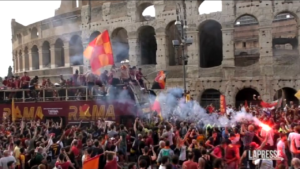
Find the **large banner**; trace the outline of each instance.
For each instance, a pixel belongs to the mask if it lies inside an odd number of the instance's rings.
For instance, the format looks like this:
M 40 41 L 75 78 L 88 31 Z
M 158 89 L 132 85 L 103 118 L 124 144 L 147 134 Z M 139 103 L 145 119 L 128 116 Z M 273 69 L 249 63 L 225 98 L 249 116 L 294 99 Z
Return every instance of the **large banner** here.
M 116 116 L 127 115 L 137 116 L 137 111 L 136 107 L 132 104 L 124 102 L 120 103 L 121 102 L 113 102 L 107 103 L 109 102 L 83 101 L 62 101 L 60 102 L 49 102 L 27 103 L 14 103 L 15 110 L 14 108 L 15 113 L 20 115 L 17 120 L 23 118 L 26 120 L 34 120 L 37 115 L 43 115 L 43 117 L 56 117 L 60 116 L 67 117 L 69 122 L 75 121 L 86 120 L 96 120 L 100 118 L 105 118 L 112 121 L 116 120 Z M 12 113 L 12 104 L 0 104 L 0 111 L 4 114 L 2 114 L 1 118 L 6 118 L 11 117 Z

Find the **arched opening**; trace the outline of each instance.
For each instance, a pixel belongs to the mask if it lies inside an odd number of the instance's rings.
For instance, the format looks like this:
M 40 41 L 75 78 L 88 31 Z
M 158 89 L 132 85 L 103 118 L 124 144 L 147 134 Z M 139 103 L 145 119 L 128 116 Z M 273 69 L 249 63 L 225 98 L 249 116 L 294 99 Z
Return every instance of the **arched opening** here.
M 63 67 L 65 64 L 64 47 L 62 46 L 64 46 L 63 41 L 61 39 L 57 39 L 55 43 L 55 63 L 57 67 Z
M 293 103 L 297 105 L 299 104 L 299 100 L 295 97 L 295 95 L 297 91 L 295 89 L 287 87 L 285 87 L 277 91 L 275 95 L 274 96 L 274 100 L 277 100 L 281 98 L 284 99 L 286 99 L 285 103 L 288 104 L 292 101 Z
M 76 65 L 83 65 L 83 47 L 81 37 L 77 35 L 75 35 L 71 38 L 70 43 L 70 61 L 71 65 L 75 66 Z
M 149 3 L 144 3 L 140 5 L 139 8 L 140 22 L 154 20 L 155 18 L 155 8 L 153 4 Z
M 213 104 L 214 107 L 218 109 L 220 108 L 220 95 L 221 95 L 220 91 L 213 89 L 209 89 L 205 90 L 202 94 L 200 102 L 202 107 L 204 107 L 204 108 L 211 104 Z
M 124 60 L 129 59 L 129 49 L 128 38 L 127 31 L 123 28 L 116 28 L 112 33 L 112 46 L 114 57 L 115 62 L 118 63 Z
M 202 1 L 198 1 L 199 8 L 198 9 L 200 15 L 205 14 L 213 13 L 214 12 L 218 12 L 222 11 L 222 1 L 204 1 L 200 0 Z
M 31 38 L 33 39 L 38 37 L 38 32 L 37 28 L 33 27 L 35 28 L 32 28 L 31 33 Z
M 51 56 L 50 45 L 48 41 L 45 41 L 42 46 L 42 56 L 43 68 L 50 68 L 51 66 Z
M 22 50 L 20 50 L 19 53 L 18 57 L 19 55 L 19 71 L 22 72 L 24 68 L 23 65 L 24 60 Z
M 141 64 L 144 65 L 148 64 L 148 65 L 152 64 L 156 64 L 156 57 L 157 45 L 155 35 L 155 31 L 153 27 L 151 26 L 145 26 L 141 28 L 140 29 L 138 39 L 140 47 Z
M 222 30 L 221 24 L 217 22 L 212 20 L 208 20 L 203 23 L 199 26 L 199 37 L 200 41 L 199 45 L 200 53 L 200 67 L 204 68 L 208 68 L 217 66 L 221 65 L 223 59 L 222 50 L 222 44 L 223 46 L 222 37 L 222 33 L 221 28 Z
M 22 42 L 22 35 L 20 34 L 17 35 L 18 43 L 19 44 L 23 43 Z
M 240 66 L 240 67 L 253 65 L 259 61 L 259 55 L 260 57 L 259 50 L 259 23 L 256 18 L 250 15 L 243 15 L 237 19 L 234 25 L 234 48 L 235 62 L 235 66 Z
M 28 47 L 25 47 L 24 54 L 25 70 L 29 70 L 29 52 L 28 54 L 29 50 L 28 52 Z
M 89 38 L 89 42 L 92 42 L 95 38 L 101 34 L 99 31 L 96 31 L 92 33 Z
M 272 40 L 273 54 L 275 57 L 284 56 L 284 59 L 290 59 L 286 57 L 298 57 L 299 52 L 298 49 L 298 34 L 297 21 L 294 15 L 288 12 L 284 12 L 275 16 L 275 17 L 272 24 L 272 35 L 273 39 Z
M 177 65 L 181 65 L 183 64 L 182 53 L 182 48 L 180 47 L 174 47 L 172 41 L 173 40 L 179 40 L 181 43 L 181 35 L 179 31 L 177 29 L 175 25 L 175 21 L 173 21 L 169 23 L 166 28 L 167 42 L 168 53 L 169 65 L 172 66 Z M 187 60 L 186 63 L 187 65 Z
M 239 108 L 241 104 L 244 105 L 246 101 L 249 107 L 251 105 L 249 104 L 255 105 L 259 104 L 257 100 L 254 100 L 253 95 L 259 96 L 259 94 L 255 89 L 249 88 L 245 88 L 241 90 L 237 93 L 236 98 L 236 108 Z
M 35 70 L 39 69 L 40 68 L 39 65 L 39 54 L 38 49 L 36 45 L 35 45 L 31 48 L 32 62 L 32 69 Z

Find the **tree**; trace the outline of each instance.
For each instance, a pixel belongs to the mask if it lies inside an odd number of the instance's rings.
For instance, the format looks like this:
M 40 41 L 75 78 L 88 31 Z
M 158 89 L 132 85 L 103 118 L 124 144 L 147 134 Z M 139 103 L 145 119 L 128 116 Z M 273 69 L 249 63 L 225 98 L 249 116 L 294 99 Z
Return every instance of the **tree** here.
M 10 67 L 9 65 L 7 77 L 9 77 L 13 76 L 12 69 L 11 65 Z

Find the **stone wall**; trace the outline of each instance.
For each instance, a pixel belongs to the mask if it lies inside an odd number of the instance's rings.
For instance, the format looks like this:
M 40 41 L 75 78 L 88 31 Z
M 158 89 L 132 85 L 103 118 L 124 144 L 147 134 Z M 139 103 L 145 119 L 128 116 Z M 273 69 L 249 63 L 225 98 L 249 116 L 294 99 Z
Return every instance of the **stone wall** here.
M 200 100 L 202 93 L 207 89 L 216 89 L 227 96 L 228 103 L 234 104 L 236 95 L 242 88 L 253 88 L 267 101 L 271 101 L 276 91 L 284 87 L 288 87 L 298 90 L 300 81 L 298 77 L 299 67 L 299 58 L 300 42 L 292 51 L 274 51 L 273 46 L 274 25 L 279 25 L 273 23 L 275 16 L 283 12 L 289 12 L 295 19 L 293 27 L 294 34 L 297 41 L 300 37 L 300 1 L 258 1 L 222 1 L 222 11 L 209 14 L 199 15 L 198 8 L 202 1 L 185 1 L 187 12 L 187 36 L 193 39 L 194 43 L 185 49 L 189 57 L 186 65 L 187 75 L 187 87 L 196 99 Z M 74 7 L 74 3 L 70 1 L 62 1 L 62 5 L 56 12 L 56 16 L 27 26 L 22 26 L 13 19 L 12 24 L 13 35 L 12 39 L 13 47 L 14 73 L 20 73 L 26 70 L 32 75 L 36 75 L 40 71 L 41 76 L 48 76 L 61 71 L 53 72 L 49 70 L 60 70 L 56 63 L 59 58 L 55 57 L 56 45 L 57 38 L 62 40 L 65 59 L 63 64 L 66 69 L 66 74 L 71 74 L 78 65 L 85 70 L 88 66 L 89 62 L 83 58 L 83 64 L 72 66 L 70 54 L 70 45 L 73 37 L 78 36 L 83 49 L 89 44 L 91 35 L 96 31 L 102 32 L 107 29 L 112 36 L 118 36 L 114 32 L 121 29 L 125 30 L 127 41 L 129 48 L 128 57 L 131 65 L 136 65 L 145 69 L 143 73 L 149 75 L 149 82 L 155 77 L 155 72 L 163 69 L 168 71 L 167 87 L 183 87 L 183 75 L 182 66 L 170 63 L 169 54 L 181 57 L 181 51 L 177 53 L 171 43 L 171 38 L 178 37 L 168 35 L 170 24 L 176 20 L 176 9 L 181 1 L 146 1 L 106 1 L 99 3 L 93 2 L 91 7 L 87 1 L 80 1 L 80 7 Z M 214 20 L 221 25 L 222 43 L 222 58 L 221 65 L 205 68 L 200 68 L 201 46 L 201 31 L 205 25 Z M 155 30 L 155 43 L 157 44 L 155 60 L 156 64 L 142 64 L 143 53 L 141 49 L 144 45 L 139 41 L 147 27 Z M 244 35 L 239 36 L 235 34 L 237 30 L 235 24 L 238 19 L 245 15 L 249 15 L 255 18 L 258 24 L 255 28 L 255 41 L 245 39 Z M 243 51 L 241 46 L 243 41 L 249 42 L 249 48 L 244 50 L 256 56 L 258 60 L 237 66 L 236 62 L 248 62 L 234 58 Z M 50 43 L 50 67 L 44 67 L 42 46 L 45 41 Z M 37 45 L 39 56 L 39 69 L 34 70 L 31 49 Z M 155 7 L 155 19 L 143 18 L 142 13 L 145 8 L 152 5 Z M 38 36 L 32 36 L 33 29 L 37 29 Z M 25 61 L 25 52 L 29 62 Z

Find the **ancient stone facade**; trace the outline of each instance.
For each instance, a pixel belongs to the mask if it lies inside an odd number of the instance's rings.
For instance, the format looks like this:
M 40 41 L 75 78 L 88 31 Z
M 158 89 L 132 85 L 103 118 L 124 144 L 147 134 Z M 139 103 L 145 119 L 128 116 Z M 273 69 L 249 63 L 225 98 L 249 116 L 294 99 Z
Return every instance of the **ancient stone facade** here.
M 71 75 L 76 69 L 83 73 L 89 65 L 88 61 L 83 58 L 82 53 L 87 44 L 103 31 L 108 30 L 111 36 L 115 58 L 118 62 L 128 58 L 131 65 L 136 65 L 143 68 L 144 74 L 148 75 L 150 82 L 158 70 L 168 70 L 167 87 L 183 86 L 183 74 L 181 54 L 181 49 L 174 48 L 171 42 L 181 36 L 174 25 L 177 16 L 183 17 L 183 7 L 186 7 L 186 19 L 188 27 L 186 31 L 188 37 L 194 40 L 193 44 L 186 48 L 188 59 L 186 64 L 187 84 L 187 89 L 191 91 L 191 95 L 203 104 L 211 102 L 218 104 L 219 95 L 224 93 L 228 104 L 240 103 L 252 99 L 252 93 L 261 95 L 265 101 L 271 101 L 282 96 L 290 100 L 297 101 L 293 95 L 300 87 L 299 65 L 300 35 L 300 2 L 287 0 L 269 1 L 248 0 L 240 1 L 222 1 L 222 11 L 209 14 L 199 15 L 198 9 L 203 1 L 198 0 L 192 1 L 185 1 L 185 5 L 180 1 L 144 1 L 79 1 L 78 8 L 75 1 L 62 1 L 61 6 L 54 17 L 26 26 L 20 24 L 12 19 L 14 72 L 19 75 L 26 70 L 32 75 L 57 79 L 59 74 Z M 143 17 L 142 13 L 145 8 L 154 4 L 156 14 L 155 18 Z M 181 12 L 176 14 L 176 9 Z

